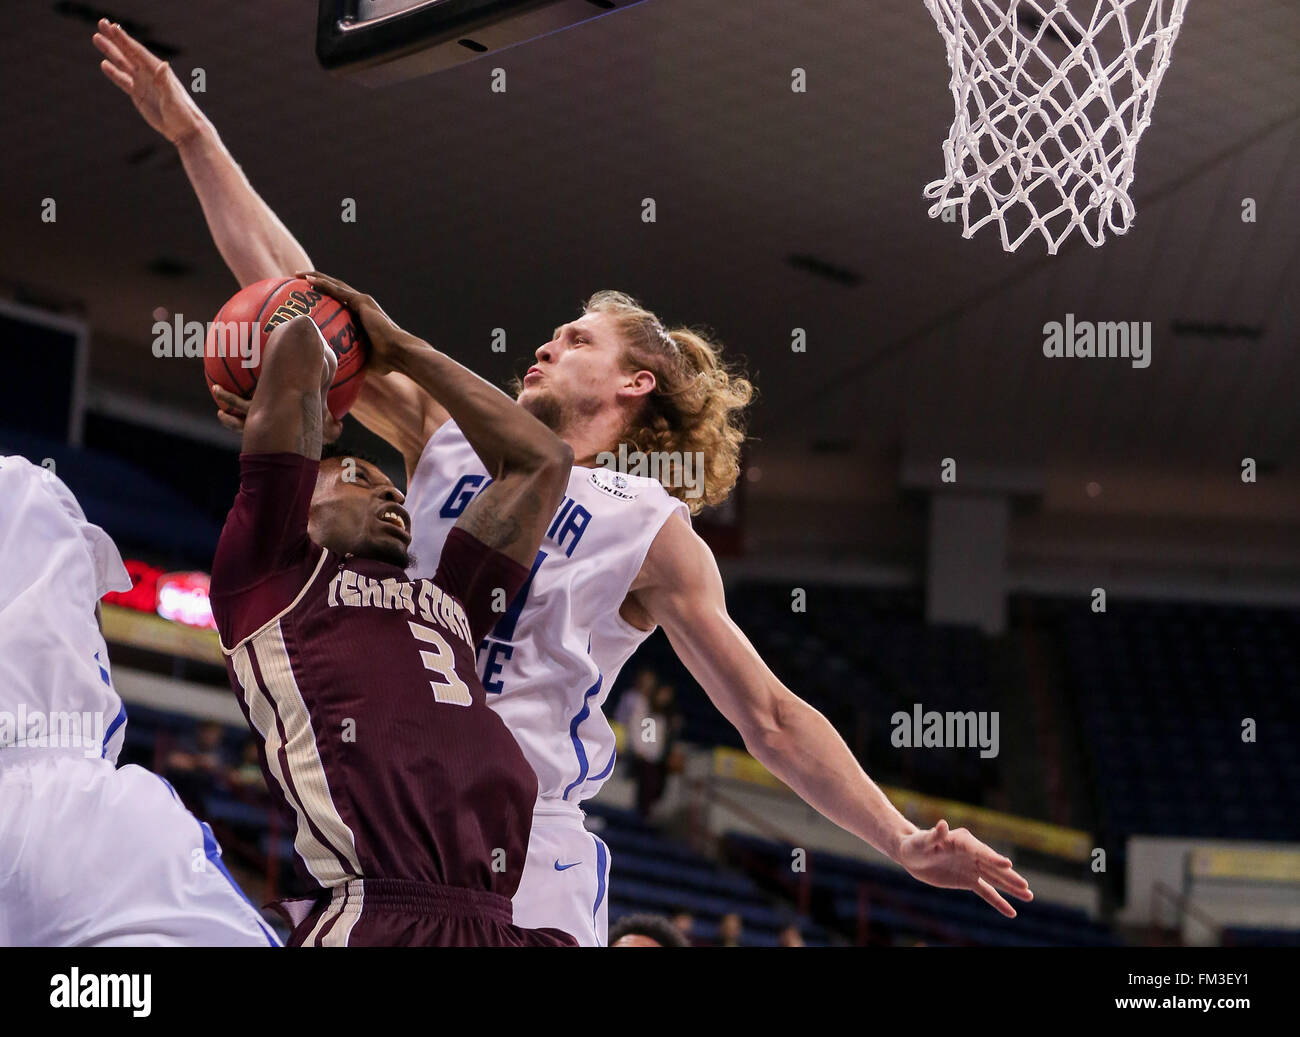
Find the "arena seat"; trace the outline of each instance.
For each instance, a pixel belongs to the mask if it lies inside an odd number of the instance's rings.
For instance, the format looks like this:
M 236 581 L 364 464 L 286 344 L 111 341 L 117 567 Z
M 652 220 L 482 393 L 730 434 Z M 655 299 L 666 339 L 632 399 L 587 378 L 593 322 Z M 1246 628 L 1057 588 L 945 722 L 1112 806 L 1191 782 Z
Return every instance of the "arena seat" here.
M 219 526 L 195 507 L 189 500 L 135 465 L 102 451 L 75 448 L 25 433 L 0 428 L 0 454 L 19 454 L 38 464 L 44 459 L 53 459 L 56 472 L 77 497 L 88 519 L 106 530 L 122 550 L 145 547 L 154 554 L 169 553 L 189 560 L 198 567 L 208 566 L 220 532 Z
M 778 902 L 745 875 L 723 867 L 652 828 L 632 812 L 598 803 L 583 804 L 590 816 L 588 824 L 609 846 L 612 854 L 609 915 L 611 923 L 626 915 L 643 912 L 667 915 L 686 910 L 695 917 L 694 940 L 709 943 L 717 941 L 717 925 L 722 916 L 736 912 L 743 921 L 743 945 L 778 946 L 780 930 L 791 924 L 797 925 L 808 947 L 831 942 L 823 928 Z
M 836 925 L 844 936 L 854 935 L 864 916 L 873 942 L 896 942 L 905 937 L 923 936 L 930 942 L 957 945 L 977 944 L 1053 946 L 1105 946 L 1119 943 L 1109 928 L 1088 918 L 1085 912 L 1042 902 L 1015 905 L 1019 916 L 1014 920 L 1005 919 L 972 893 L 936 889 L 920 883 L 898 868 L 820 851 L 808 856 L 814 903 L 832 902 Z M 759 873 L 765 860 L 772 874 L 787 874 L 792 846 L 748 834 L 730 832 L 723 841 L 733 859 L 751 861 L 754 873 Z
M 1103 833 L 1118 839 L 1135 834 L 1274 840 L 1300 837 L 1293 820 L 1300 810 L 1300 767 L 1295 746 L 1300 739 L 1300 716 L 1293 703 L 1300 662 L 1300 610 L 1183 603 L 1111 602 L 1105 614 L 1094 614 L 1085 606 L 1056 610 L 1066 678 L 1064 691 L 1083 736 Z M 1258 734 L 1254 741 L 1243 740 L 1242 722 L 1253 718 Z

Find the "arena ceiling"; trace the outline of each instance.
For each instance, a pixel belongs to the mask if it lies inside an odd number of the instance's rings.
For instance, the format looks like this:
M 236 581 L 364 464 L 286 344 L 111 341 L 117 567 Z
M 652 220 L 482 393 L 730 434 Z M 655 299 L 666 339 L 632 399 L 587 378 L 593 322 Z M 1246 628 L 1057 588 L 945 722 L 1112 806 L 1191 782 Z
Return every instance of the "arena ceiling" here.
M 1247 454 L 1292 471 L 1300 454 L 1296 289 L 1300 265 L 1300 11 L 1291 0 L 1193 0 L 1137 161 L 1135 229 L 1095 250 L 1076 237 L 1054 258 L 1035 241 L 1008 256 L 991 231 L 963 241 L 957 227 L 927 218 L 922 186 L 943 174 L 940 146 L 953 113 L 942 41 L 921 1 L 657 0 L 432 77 L 374 90 L 322 73 L 313 54 L 314 4 L 301 0 L 233 4 L 211 0 L 113 0 L 103 10 L 170 48 L 177 71 L 206 70 L 207 92 L 198 98 L 258 189 L 306 245 L 316 265 L 374 293 L 399 321 L 498 381 L 528 365 L 530 351 L 595 288 L 621 287 L 675 322 L 708 325 L 753 369 L 762 395 L 753 413 L 753 459 L 793 480 L 814 455 L 831 455 L 837 465 L 961 450 L 1003 463 L 1142 463 L 1218 471 Z M 11 12 L 0 45 L 0 88 L 5 110 L 0 278 L 7 293 L 82 310 L 93 327 L 92 395 L 145 398 L 205 417 L 210 410 L 196 363 L 153 359 L 148 348 L 156 308 L 207 319 L 234 289 L 176 159 L 101 74 L 90 38 L 96 5 L 42 0 Z M 1064 316 L 1153 322 L 1153 364 L 1142 371 L 1122 361 L 1045 360 L 1041 326 Z M 41 199 L 57 199 L 58 223 L 40 222 Z M 357 223 L 339 221 L 342 198 L 357 199 Z M 496 327 L 508 331 L 507 356 L 490 351 Z M 491 69 L 506 68 L 507 92 L 490 90 Z M 1242 223 L 1242 198 L 1256 199 L 1258 222 Z M 790 91 L 793 68 L 806 69 L 807 93 Z M 642 223 L 642 199 L 656 200 L 657 223 Z M 807 352 L 791 351 L 793 328 L 807 330 Z

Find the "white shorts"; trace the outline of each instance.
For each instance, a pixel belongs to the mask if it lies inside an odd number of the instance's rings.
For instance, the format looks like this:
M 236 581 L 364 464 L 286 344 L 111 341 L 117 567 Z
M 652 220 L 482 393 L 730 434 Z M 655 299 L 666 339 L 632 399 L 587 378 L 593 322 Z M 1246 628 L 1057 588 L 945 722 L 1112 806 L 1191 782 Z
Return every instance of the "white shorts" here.
M 554 927 L 572 935 L 581 946 L 606 946 L 608 926 L 608 888 L 610 856 L 606 843 L 583 826 L 584 813 L 577 806 L 553 800 L 539 800 L 535 805 L 526 860 L 520 884 L 513 898 L 514 924 L 528 928 Z
M 208 828 L 184 808 L 164 779 L 132 764 L 118 769 L 105 760 L 48 750 L 0 748 L 0 946 L 280 946 L 279 939 L 231 879 L 220 860 L 220 849 Z

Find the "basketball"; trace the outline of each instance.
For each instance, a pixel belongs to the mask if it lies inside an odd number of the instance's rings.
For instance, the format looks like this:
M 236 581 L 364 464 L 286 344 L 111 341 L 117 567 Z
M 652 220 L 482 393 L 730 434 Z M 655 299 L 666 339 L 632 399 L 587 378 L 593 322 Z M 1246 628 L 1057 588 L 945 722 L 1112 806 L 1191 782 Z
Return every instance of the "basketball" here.
M 328 409 L 337 418 L 343 418 L 355 401 L 363 384 L 368 345 L 363 330 L 343 304 L 317 290 L 306 280 L 294 278 L 273 278 L 254 283 L 240 290 L 222 307 L 209 327 L 204 355 L 206 380 L 246 399 L 251 398 L 260 371 L 263 347 L 273 328 L 303 313 L 311 317 L 338 358 L 338 368 L 328 396 Z

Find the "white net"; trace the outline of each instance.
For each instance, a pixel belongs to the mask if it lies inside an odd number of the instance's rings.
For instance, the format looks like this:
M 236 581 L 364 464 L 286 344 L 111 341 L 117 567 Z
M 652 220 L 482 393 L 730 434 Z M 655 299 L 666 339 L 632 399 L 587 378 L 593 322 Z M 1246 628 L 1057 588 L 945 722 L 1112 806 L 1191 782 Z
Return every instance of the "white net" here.
M 1077 227 L 1093 247 L 1104 243 L 1106 229 L 1121 235 L 1131 227 L 1135 211 L 1129 193 L 1138 141 L 1149 124 L 1156 94 L 1182 21 L 1188 0 L 925 0 L 947 45 L 956 114 L 943 149 L 947 176 L 926 186 L 924 196 L 936 200 L 928 215 L 952 219 L 959 211 L 967 239 L 988 222 L 998 223 L 1004 250 L 1015 251 L 1032 233 L 1041 233 L 1051 255 Z

